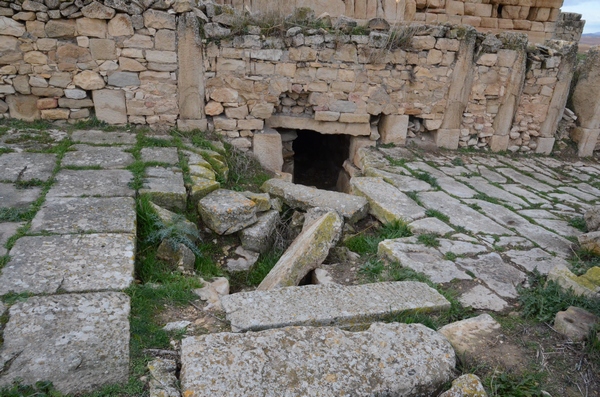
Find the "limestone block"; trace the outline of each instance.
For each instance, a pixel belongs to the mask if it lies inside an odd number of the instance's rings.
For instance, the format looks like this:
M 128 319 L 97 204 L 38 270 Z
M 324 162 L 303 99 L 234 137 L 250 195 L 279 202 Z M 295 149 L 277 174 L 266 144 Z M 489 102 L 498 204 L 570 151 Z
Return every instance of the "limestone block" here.
M 312 130 L 324 134 L 342 134 L 356 136 L 369 136 L 371 132 L 369 123 L 350 123 L 328 122 L 317 121 L 308 117 L 303 117 L 280 115 L 274 115 L 265 121 L 267 126 L 273 128 L 306 129 Z
M 597 316 L 579 307 L 570 306 L 566 311 L 561 311 L 557 313 L 554 322 L 554 329 L 558 332 L 566 336 L 576 342 L 584 341 L 588 336 L 590 332 L 600 320 Z
M 537 143 L 536 153 L 548 155 L 550 155 L 554 146 L 555 141 L 556 139 L 555 138 L 539 137 L 538 136 Z
M 20 37 L 26 32 L 26 26 L 10 18 L 4 16 L 0 16 L 0 35 Z
M 75 20 L 54 19 L 47 22 L 45 27 L 46 35 L 50 38 L 66 38 L 75 37 L 77 32 Z
M 190 190 L 190 200 L 195 204 L 210 193 L 220 188 L 220 183 L 215 181 L 214 179 L 206 178 L 193 175 L 191 176 L 192 184 Z
M 113 37 L 127 36 L 131 36 L 134 34 L 134 30 L 130 15 L 124 14 L 118 14 L 108 22 L 108 34 Z
M 173 51 L 164 51 L 146 50 L 146 58 L 148 62 L 161 63 L 177 63 L 177 53 Z
M 104 79 L 97 73 L 89 70 L 85 70 L 80 73 L 74 76 L 73 83 L 78 86 L 85 90 L 98 90 L 104 88 L 105 84 Z
M 279 212 L 272 210 L 264 213 L 258 216 L 258 221 L 253 225 L 240 231 L 240 240 L 244 249 L 254 251 L 254 252 L 265 253 L 270 249 L 273 242 L 273 238 L 279 218 Z
M 76 21 L 77 29 L 77 33 L 81 36 L 87 36 L 99 38 L 105 38 L 107 34 L 107 24 L 105 20 L 100 19 L 78 18 Z
M 33 65 L 46 65 L 48 61 L 48 60 L 47 56 L 43 53 L 39 51 L 31 51 L 25 53 L 23 59 L 26 62 Z
M 30 0 L 26 0 L 22 3 L 21 7 L 22 5 L 23 10 L 29 11 L 42 12 L 46 12 L 48 9 L 48 7 L 40 2 L 38 2 Z
M 155 49 L 165 51 L 176 51 L 176 36 L 175 31 L 165 29 L 161 29 L 156 32 L 155 37 Z
M 244 119 L 242 120 L 238 120 L 237 125 L 237 126 L 239 130 L 262 130 L 264 127 L 264 120 L 260 119 Z
M 378 125 L 378 131 L 380 135 L 382 144 L 393 144 L 401 146 L 405 146 L 409 119 L 409 116 L 405 115 L 382 115 Z
M 59 73 L 54 73 L 50 79 L 49 84 L 52 86 L 64 88 L 68 87 L 71 83 L 72 81 L 72 77 L 71 73 L 65 72 L 57 72 Z
M 234 233 L 250 225 L 256 223 L 256 206 L 254 202 L 248 199 L 240 193 L 223 189 L 219 189 L 209 194 L 198 202 L 198 211 L 204 223 L 212 230 L 221 235 L 226 235 Z
M 0 36 L 0 65 L 11 64 L 20 60 L 23 59 L 23 54 L 20 49 L 19 39 L 9 36 Z
M 340 112 L 326 111 L 316 111 L 314 115 L 314 119 L 317 121 L 338 121 L 340 117 Z
M 88 5 L 80 9 L 82 13 L 85 17 L 95 19 L 109 19 L 113 18 L 116 12 L 114 8 L 108 7 L 97 1 L 94 1 Z
M 224 110 L 224 109 L 220 102 L 212 101 L 211 101 L 207 103 L 205 107 L 205 111 L 206 115 L 212 116 L 216 116 L 222 114 Z
M 108 76 L 108 85 L 119 87 L 134 86 L 138 86 L 141 84 L 137 73 L 129 72 L 114 72 Z
M 225 103 L 234 103 L 238 101 L 239 96 L 238 91 L 230 88 L 219 88 L 215 90 L 210 94 L 211 99 L 218 102 Z
M 250 114 L 254 117 L 260 119 L 268 119 L 273 113 L 274 109 L 274 105 L 271 103 L 259 103 L 252 106 Z
M 70 110 L 68 109 L 44 109 L 46 110 L 41 110 L 41 118 L 47 120 L 64 120 L 68 119 L 70 114 Z
M 283 162 L 283 149 L 281 136 L 277 131 L 267 128 L 262 131 L 253 135 L 253 153 L 263 167 L 269 170 L 279 172 L 282 170 Z
M 166 12 L 151 9 L 146 11 L 143 15 L 144 19 L 144 24 L 146 28 L 163 29 L 167 29 L 176 30 L 176 17 Z
M 449 0 L 446 3 L 446 13 L 449 15 L 464 15 L 465 13 L 465 3 L 461 1 L 457 1 Z
M 341 113 L 340 115 L 339 122 L 344 123 L 369 123 L 370 119 L 370 115 L 366 113 L 365 114 L 345 113 Z
M 151 380 L 149 381 L 150 396 L 155 397 L 178 397 L 180 396 L 176 374 L 177 366 L 175 360 L 157 358 L 148 363 L 148 368 Z
M 489 143 L 490 149 L 494 152 L 498 152 L 505 151 L 509 148 L 508 147 L 510 136 L 508 135 L 502 136 L 498 135 L 493 135 L 490 139 Z
M 45 28 L 45 23 L 44 23 L 40 21 L 34 20 L 32 21 L 27 21 L 26 24 L 27 32 L 38 38 L 42 38 L 46 37 Z
M 473 374 L 466 374 L 459 377 L 452 382 L 452 387 L 447 391 L 440 395 L 440 397 L 486 397 L 488 396 L 483 386 L 479 377 Z
M 416 36 L 411 39 L 411 48 L 413 48 L 419 50 L 429 50 L 434 48 L 436 43 L 436 39 L 434 37 L 430 36 Z
M 37 104 L 38 109 L 42 110 L 45 109 L 52 109 L 57 107 L 58 106 L 58 102 L 56 98 L 40 98 L 42 99 L 38 99 Z
M 248 108 L 247 104 L 242 106 L 236 107 L 227 107 L 225 110 L 226 117 L 234 119 L 245 119 L 249 114 Z
M 134 59 L 123 57 L 119 57 L 119 66 L 120 70 L 125 71 L 139 72 L 142 71 L 146 70 L 146 67 L 136 60 Z
M 16 119 L 31 122 L 40 118 L 41 114 L 37 106 L 37 100 L 40 99 L 36 96 L 24 95 L 10 95 L 6 97 L 6 102 L 9 108 L 10 117 Z
M 460 137 L 460 129 L 439 129 L 433 133 L 435 142 L 437 147 L 445 148 L 454 150 L 458 149 L 458 145 Z
M 96 90 L 92 92 L 95 112 L 97 118 L 110 124 L 127 124 L 127 113 L 125 97 L 125 93 L 121 90 L 110 90 L 105 89 L 101 90 Z
M 290 246 L 258 287 L 257 290 L 263 291 L 275 289 L 288 286 L 296 286 L 306 274 L 318 267 L 325 259 L 328 255 L 330 250 L 337 242 L 341 235 L 343 224 L 343 220 L 337 212 L 331 211 L 321 217 L 299 235 Z
M 117 60 L 116 43 L 113 39 L 90 39 L 89 45 L 90 49 L 93 59 L 98 60 Z
M 132 48 L 149 49 L 154 47 L 154 43 L 151 37 L 149 36 L 138 34 L 134 34 L 133 36 L 127 39 L 123 42 L 124 47 L 128 48 Z

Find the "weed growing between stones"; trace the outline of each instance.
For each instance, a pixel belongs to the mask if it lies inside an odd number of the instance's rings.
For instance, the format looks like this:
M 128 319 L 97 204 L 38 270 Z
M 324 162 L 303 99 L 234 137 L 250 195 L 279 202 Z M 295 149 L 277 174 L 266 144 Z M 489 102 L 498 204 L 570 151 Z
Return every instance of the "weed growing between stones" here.
M 364 231 L 357 235 L 351 237 L 345 241 L 346 248 L 361 255 L 372 255 L 377 253 L 378 244 L 382 241 L 388 239 L 393 239 L 412 236 L 412 233 L 405 222 L 395 221 L 384 225 L 370 234 Z
M 574 216 L 568 220 L 568 224 L 573 227 L 585 233 L 587 232 L 587 226 L 585 221 L 583 217 L 579 216 Z
M 571 265 L 571 271 L 576 275 L 581 275 L 587 272 L 591 268 L 595 266 L 600 266 L 600 256 L 589 250 L 584 248 L 579 248 L 578 250 L 574 251 L 573 255 L 569 261 Z
M 224 144 L 227 151 L 227 163 L 229 170 L 227 181 L 223 187 L 229 189 L 238 191 L 251 190 L 255 190 L 273 176 L 263 169 L 256 158 L 252 157 L 232 146 L 228 144 Z
M 425 213 L 426 216 L 429 217 L 434 217 L 444 222 L 448 223 L 449 221 L 449 217 L 441 212 L 437 210 L 433 209 L 427 209 Z
M 506 396 L 517 397 L 523 397 L 544 396 L 542 385 L 548 375 L 544 372 L 530 372 L 529 371 L 519 374 L 495 373 L 485 378 L 483 382 L 485 387 L 490 391 L 490 397 L 502 397 Z
M 417 241 L 427 247 L 431 247 L 435 248 L 440 246 L 440 241 L 439 243 L 438 235 L 434 234 L 422 234 L 417 237 Z
M 439 185 L 437 181 L 437 179 L 427 172 L 421 171 L 414 171 L 413 174 L 416 178 L 423 181 L 428 183 L 434 188 L 439 189 Z

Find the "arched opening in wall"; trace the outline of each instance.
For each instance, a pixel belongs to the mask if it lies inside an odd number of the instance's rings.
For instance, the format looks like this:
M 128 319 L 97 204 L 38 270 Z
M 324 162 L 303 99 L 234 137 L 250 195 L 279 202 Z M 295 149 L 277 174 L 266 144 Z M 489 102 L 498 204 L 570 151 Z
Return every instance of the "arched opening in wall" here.
M 343 169 L 343 164 L 345 160 L 349 158 L 350 136 L 346 135 L 335 135 L 321 134 L 317 132 L 309 130 L 296 130 L 297 136 L 291 143 L 291 147 L 293 152 L 293 164 L 290 170 L 290 162 L 286 160 L 287 171 L 292 173 L 294 178 L 294 183 L 310 186 L 326 190 L 337 190 L 337 184 L 340 173 Z M 286 145 L 289 149 L 289 143 L 284 145 L 284 152 Z

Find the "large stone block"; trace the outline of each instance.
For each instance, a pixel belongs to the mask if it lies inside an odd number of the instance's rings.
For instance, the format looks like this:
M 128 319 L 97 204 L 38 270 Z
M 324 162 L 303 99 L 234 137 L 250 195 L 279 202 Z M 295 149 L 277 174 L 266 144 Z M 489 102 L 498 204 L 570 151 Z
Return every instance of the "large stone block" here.
M 274 115 L 267 119 L 266 122 L 267 126 L 273 128 L 281 128 L 298 129 L 302 130 L 306 129 L 315 131 L 324 134 L 342 134 L 356 136 L 369 136 L 371 132 L 369 123 L 360 123 L 358 124 L 348 123 L 317 121 L 312 118 L 305 117 L 278 115 Z
M 578 127 L 571 131 L 571 139 L 578 144 L 578 155 L 581 157 L 591 157 L 596 146 L 600 133 L 600 129 L 590 129 Z
M 20 51 L 19 41 L 17 38 L 10 36 L 0 36 L 0 65 L 12 64 L 13 63 L 23 59 L 23 54 L 21 50 Z
M 104 88 L 105 82 L 103 78 L 96 72 L 88 70 L 84 70 L 73 77 L 73 83 L 78 86 L 85 90 L 98 90 Z
M 108 34 L 113 37 L 127 36 L 131 36 L 134 34 L 134 30 L 130 15 L 124 14 L 118 14 L 108 22 Z
M 93 2 L 81 8 L 81 12 L 85 17 L 95 19 L 111 19 L 116 13 L 115 9 L 108 7 L 97 1 L 93 1 Z
M 41 118 L 41 114 L 37 106 L 37 102 L 40 97 L 25 95 L 10 95 L 6 97 L 6 102 L 9 108 L 10 117 L 13 118 L 30 122 Z
M 407 131 L 408 129 L 409 116 L 405 115 L 382 115 L 378 127 L 378 131 L 381 137 L 381 144 L 395 144 L 400 146 L 404 146 L 406 142 Z
M 106 90 L 93 91 L 93 97 L 95 113 L 97 118 L 110 124 L 127 124 L 127 111 L 125 97 L 125 93 L 121 90 Z
M 281 135 L 275 130 L 267 128 L 260 132 L 254 134 L 253 141 L 253 153 L 263 167 L 269 170 L 279 172 L 282 170 L 283 162 L 283 156 L 282 152 L 283 148 L 282 144 Z
M 111 39 L 90 39 L 89 46 L 92 56 L 94 60 L 117 60 L 116 42 Z
M 107 34 L 107 25 L 106 21 L 100 19 L 78 18 L 76 21 L 77 27 L 77 31 L 80 36 L 87 36 L 99 38 L 105 38 Z
M 0 16 L 0 35 L 8 36 L 21 37 L 26 32 L 26 28 L 23 24 L 16 21 L 14 19 L 3 16 Z
M 143 14 L 145 27 L 149 28 L 160 29 L 167 29 L 176 30 L 176 17 L 166 12 L 150 9 Z
M 198 202 L 198 210 L 204 223 L 211 229 L 217 233 L 223 235 L 231 234 L 257 222 L 256 213 L 256 204 L 238 192 L 223 189 L 219 189 L 209 194 Z
M 52 19 L 47 23 L 45 28 L 47 36 L 51 38 L 68 38 L 75 37 L 77 33 L 76 24 L 75 20 L 56 19 Z
M 435 131 L 434 130 L 433 134 L 436 145 L 438 147 L 455 150 L 459 148 L 458 147 L 460 136 L 460 129 L 439 129 Z

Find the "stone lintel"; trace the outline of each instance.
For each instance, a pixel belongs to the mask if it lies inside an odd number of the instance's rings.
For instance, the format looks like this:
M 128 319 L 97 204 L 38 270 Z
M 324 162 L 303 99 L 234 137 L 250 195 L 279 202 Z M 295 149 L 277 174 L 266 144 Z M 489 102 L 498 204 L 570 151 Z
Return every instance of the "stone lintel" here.
M 347 123 L 333 122 L 317 121 L 308 117 L 300 117 L 279 115 L 275 115 L 266 120 L 267 126 L 273 128 L 282 128 L 295 129 L 312 130 L 324 134 L 341 134 L 357 136 L 368 136 L 371 134 L 370 123 Z

